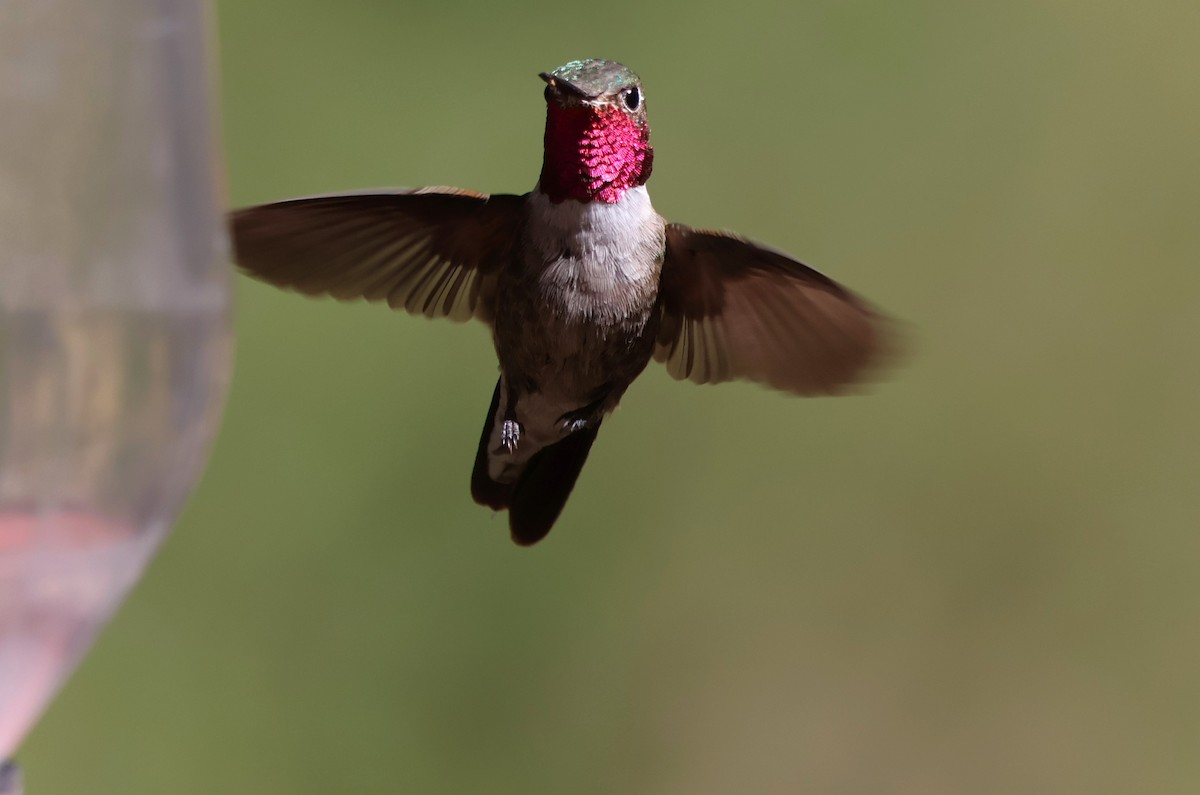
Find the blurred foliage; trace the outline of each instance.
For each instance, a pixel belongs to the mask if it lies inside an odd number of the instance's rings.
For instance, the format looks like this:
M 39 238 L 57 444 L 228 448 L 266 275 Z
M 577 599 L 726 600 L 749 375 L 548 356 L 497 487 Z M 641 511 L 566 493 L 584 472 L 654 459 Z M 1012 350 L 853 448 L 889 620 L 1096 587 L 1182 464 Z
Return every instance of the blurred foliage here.
M 512 547 L 504 521 L 471 503 L 467 478 L 496 371 L 485 329 L 426 321 L 366 305 L 307 300 L 238 279 L 239 362 L 222 433 L 205 479 L 149 575 L 23 748 L 30 793 L 728 793 L 1184 793 L 1200 788 L 1200 417 L 1200 292 L 1199 5 L 1188 0 L 1131 3 L 1025 0 L 997 4 L 853 2 L 528 3 L 218 2 L 225 139 L 234 205 L 352 187 L 437 184 L 522 193 L 537 179 L 543 114 L 539 72 L 579 56 L 621 59 L 644 77 L 657 154 L 651 194 L 668 219 L 734 229 L 798 255 L 912 324 L 917 344 L 905 367 L 866 397 L 801 401 L 742 384 L 707 389 L 674 382 L 652 366 L 608 422 L 560 524 L 539 548 Z

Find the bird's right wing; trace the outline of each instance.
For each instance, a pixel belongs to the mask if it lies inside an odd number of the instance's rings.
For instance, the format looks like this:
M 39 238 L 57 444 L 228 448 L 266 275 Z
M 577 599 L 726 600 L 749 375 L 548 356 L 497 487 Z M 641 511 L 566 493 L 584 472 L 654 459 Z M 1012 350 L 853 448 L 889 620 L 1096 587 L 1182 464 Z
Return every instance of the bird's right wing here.
M 522 218 L 523 196 L 490 195 L 447 188 L 423 188 L 388 192 L 327 195 L 281 201 L 237 210 L 229 215 L 237 264 L 248 274 L 275 285 L 311 295 L 326 294 L 342 300 L 386 301 L 390 307 L 425 316 L 465 320 L 475 317 L 491 323 L 496 274 L 512 257 Z

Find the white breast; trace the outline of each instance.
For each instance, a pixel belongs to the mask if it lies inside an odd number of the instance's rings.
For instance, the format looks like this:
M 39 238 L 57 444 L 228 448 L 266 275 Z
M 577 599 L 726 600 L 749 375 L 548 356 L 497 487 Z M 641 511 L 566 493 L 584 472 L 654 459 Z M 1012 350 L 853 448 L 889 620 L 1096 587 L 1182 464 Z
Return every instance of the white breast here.
M 664 221 L 653 209 L 645 185 L 627 190 L 620 201 L 612 204 L 596 201 L 585 203 L 571 199 L 555 204 L 538 190 L 533 190 L 529 200 L 530 222 L 527 227 L 529 266 L 541 272 L 540 279 L 575 294 L 586 303 L 589 296 L 596 296 L 605 306 L 620 311 L 621 296 L 643 295 L 648 281 L 657 281 L 662 255 Z

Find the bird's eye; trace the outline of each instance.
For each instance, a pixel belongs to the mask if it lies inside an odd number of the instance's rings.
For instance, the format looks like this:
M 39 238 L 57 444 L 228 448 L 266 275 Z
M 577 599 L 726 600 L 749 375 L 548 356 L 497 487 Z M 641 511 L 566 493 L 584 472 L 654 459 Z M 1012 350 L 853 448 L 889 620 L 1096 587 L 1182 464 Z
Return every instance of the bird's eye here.
M 549 103 L 553 95 L 553 91 L 551 86 L 547 85 L 544 91 L 544 97 L 546 102 Z
M 637 87 L 633 87 L 622 92 L 622 96 L 625 106 L 631 111 L 637 111 L 641 105 L 642 99 L 640 91 Z

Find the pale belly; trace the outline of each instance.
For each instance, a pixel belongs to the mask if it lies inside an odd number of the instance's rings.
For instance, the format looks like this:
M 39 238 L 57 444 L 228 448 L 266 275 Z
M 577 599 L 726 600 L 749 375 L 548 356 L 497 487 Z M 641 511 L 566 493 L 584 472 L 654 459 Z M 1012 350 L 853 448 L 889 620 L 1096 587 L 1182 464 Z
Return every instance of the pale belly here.
M 501 399 L 488 447 L 494 454 L 500 450 L 502 427 L 506 418 L 518 422 L 523 436 L 512 454 L 492 455 L 488 474 L 503 483 L 518 473 L 533 453 L 571 433 L 575 422 L 597 423 L 616 406 L 629 384 L 641 373 L 651 358 L 658 319 L 652 306 L 636 309 L 624 317 L 595 321 L 592 315 L 564 310 L 561 302 L 539 298 L 535 301 L 513 300 L 496 315 L 495 340 L 501 371 Z

